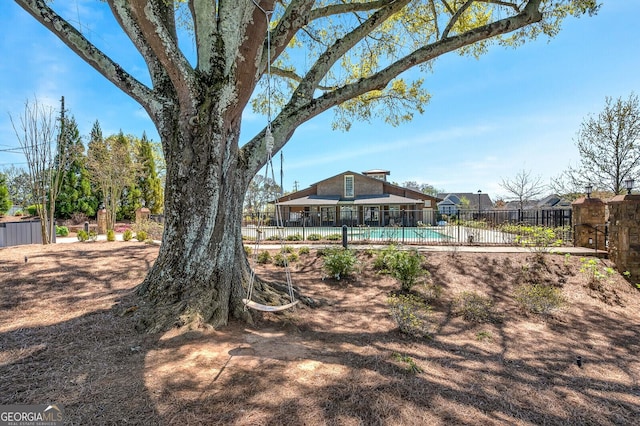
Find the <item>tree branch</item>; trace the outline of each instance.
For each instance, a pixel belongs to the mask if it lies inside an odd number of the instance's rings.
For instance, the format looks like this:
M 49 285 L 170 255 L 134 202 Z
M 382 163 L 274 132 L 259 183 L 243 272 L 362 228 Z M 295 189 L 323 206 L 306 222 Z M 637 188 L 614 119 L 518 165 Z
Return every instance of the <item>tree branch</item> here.
M 120 89 L 141 104 L 148 111 L 152 111 L 158 99 L 150 89 L 128 73 L 90 42 L 85 37 L 47 5 L 45 0 L 15 0 L 17 4 L 53 33 L 75 53 Z
M 409 0 L 396 0 L 374 13 L 365 21 L 336 42 L 322 54 L 308 72 L 304 79 L 292 96 L 291 100 L 295 103 L 299 100 L 311 99 L 314 91 L 321 80 L 328 72 L 338 59 L 341 57 L 365 37 L 376 29 L 381 25 L 390 17 L 399 11 L 409 3 Z
M 158 58 L 145 38 L 137 21 L 132 15 L 131 10 L 127 1 L 116 1 L 108 1 L 113 14 L 120 26 L 132 41 L 145 61 L 149 70 L 152 83 L 155 90 L 171 86 L 171 82 L 166 72 L 159 62 Z
M 474 0 L 468 0 L 465 4 L 460 7 L 453 15 L 451 19 L 445 28 L 442 34 L 442 39 L 447 38 L 450 31 L 456 23 L 460 17 L 472 4 Z
M 217 21 L 218 17 L 216 7 L 216 2 L 209 0 L 189 0 L 189 7 L 194 23 L 194 33 L 196 42 L 197 56 L 198 60 L 197 64 L 197 68 L 205 74 L 209 74 L 212 70 L 214 54 L 213 48 L 216 44 L 215 41 L 218 37 L 217 26 Z
M 166 11 L 164 0 L 129 0 L 131 15 L 137 21 L 141 31 L 144 35 L 147 43 L 153 51 L 170 78 L 176 91 L 181 108 L 185 114 L 192 116 L 196 114 L 196 100 L 193 95 L 198 93 L 194 70 L 179 49 L 173 28 L 167 26 Z M 126 0 L 109 0 L 115 2 L 126 2 Z
M 335 15 L 348 13 L 370 11 L 382 8 L 394 2 L 396 0 L 378 0 L 370 2 L 337 4 L 335 4 L 326 6 L 312 10 L 309 20 L 311 21 Z

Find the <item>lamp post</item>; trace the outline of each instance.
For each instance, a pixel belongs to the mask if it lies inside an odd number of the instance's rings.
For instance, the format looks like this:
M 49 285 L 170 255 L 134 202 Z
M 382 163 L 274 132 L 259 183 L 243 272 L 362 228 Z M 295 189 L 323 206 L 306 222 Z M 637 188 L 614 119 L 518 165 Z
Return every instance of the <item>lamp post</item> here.
M 633 178 L 629 178 L 624 181 L 625 186 L 627 190 L 627 194 L 630 195 L 634 185 L 634 180 Z
M 590 198 L 590 196 L 592 192 L 593 188 L 590 182 L 585 186 L 585 190 L 587 198 Z
M 478 195 L 478 219 L 480 219 L 481 209 L 481 190 L 479 190 L 477 191 Z

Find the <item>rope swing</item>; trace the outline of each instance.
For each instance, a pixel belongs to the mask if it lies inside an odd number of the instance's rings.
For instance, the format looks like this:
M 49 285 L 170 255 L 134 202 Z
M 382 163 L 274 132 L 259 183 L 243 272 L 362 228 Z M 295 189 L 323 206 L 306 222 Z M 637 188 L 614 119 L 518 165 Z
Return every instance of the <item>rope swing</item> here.
M 245 309 L 250 308 L 256 310 L 267 312 L 276 312 L 285 310 L 293 307 L 299 302 L 295 298 L 288 260 L 284 257 L 284 265 L 288 291 L 291 302 L 286 304 L 273 306 L 259 303 L 252 300 L 255 278 L 255 270 L 258 263 L 257 261 L 262 235 L 263 215 L 259 213 L 259 217 L 256 232 L 256 237 L 252 259 L 252 265 L 250 279 L 247 289 L 246 298 L 242 299 Z M 272 157 L 274 145 L 274 139 L 271 129 L 271 67 L 270 34 L 269 27 L 271 11 L 266 11 L 254 0 L 252 0 L 256 7 L 260 9 L 265 15 L 267 23 L 267 126 L 265 132 L 265 146 L 267 159 L 263 184 L 266 190 L 267 182 L 270 171 L 273 182 L 275 178 Z M 283 220 L 277 199 L 275 203 L 276 227 L 281 246 L 281 250 L 284 249 Z

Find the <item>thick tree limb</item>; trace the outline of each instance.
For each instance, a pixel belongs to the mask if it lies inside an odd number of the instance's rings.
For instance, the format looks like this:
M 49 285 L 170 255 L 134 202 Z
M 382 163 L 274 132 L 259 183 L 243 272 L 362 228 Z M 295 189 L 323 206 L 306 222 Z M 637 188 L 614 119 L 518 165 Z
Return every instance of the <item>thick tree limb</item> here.
M 214 49 L 217 44 L 215 41 L 218 37 L 217 24 L 217 17 L 216 2 L 209 0 L 189 0 L 189 5 L 194 25 L 194 31 L 198 61 L 197 66 L 198 70 L 208 75 L 212 73 L 213 60 L 216 55 Z
M 46 0 L 15 0 L 19 5 L 39 22 L 53 33 L 75 53 L 96 70 L 120 89 L 138 102 L 149 111 L 156 109 L 159 100 L 149 88 L 128 73 L 90 42 L 78 31 L 48 6 Z
M 365 37 L 376 29 L 392 16 L 408 4 L 410 0 L 396 0 L 374 13 L 366 20 L 352 31 L 336 41 L 329 49 L 321 55 L 305 76 L 303 83 L 299 85 L 297 89 L 292 96 L 291 101 L 295 103 L 301 100 L 311 99 L 314 91 L 319 83 L 338 60 Z
M 166 21 L 164 5 L 158 5 L 165 0 L 148 1 L 144 0 L 129 0 L 131 13 L 137 22 L 148 44 L 153 51 L 170 78 L 176 91 L 183 113 L 193 116 L 196 112 L 197 102 L 195 96 L 198 92 L 194 70 L 179 48 L 171 27 L 166 26 Z
M 149 70 L 152 83 L 155 92 L 158 93 L 158 89 L 162 89 L 170 87 L 172 88 L 170 79 L 165 70 L 161 65 L 155 53 L 145 38 L 135 18 L 132 16 L 128 1 L 119 1 L 117 0 L 108 2 L 114 16 L 122 29 L 126 33 L 142 56 Z M 151 116 L 155 115 L 150 112 Z
M 349 13 L 370 11 L 382 8 L 394 2 L 396 0 L 377 0 L 377 1 L 357 3 L 347 3 L 330 5 L 318 8 L 311 11 L 310 19 L 311 21 L 335 15 Z

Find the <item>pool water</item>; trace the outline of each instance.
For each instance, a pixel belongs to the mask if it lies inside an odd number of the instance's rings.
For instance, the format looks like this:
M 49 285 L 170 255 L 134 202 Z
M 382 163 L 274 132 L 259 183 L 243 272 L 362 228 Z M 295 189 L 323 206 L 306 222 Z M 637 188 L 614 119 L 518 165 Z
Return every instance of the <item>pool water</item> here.
M 399 227 L 389 227 L 387 228 L 366 228 L 354 229 L 351 231 L 354 238 L 358 237 L 362 239 L 383 240 L 399 240 L 403 239 L 414 240 L 427 240 L 444 241 L 453 238 L 433 230 L 425 228 Z

